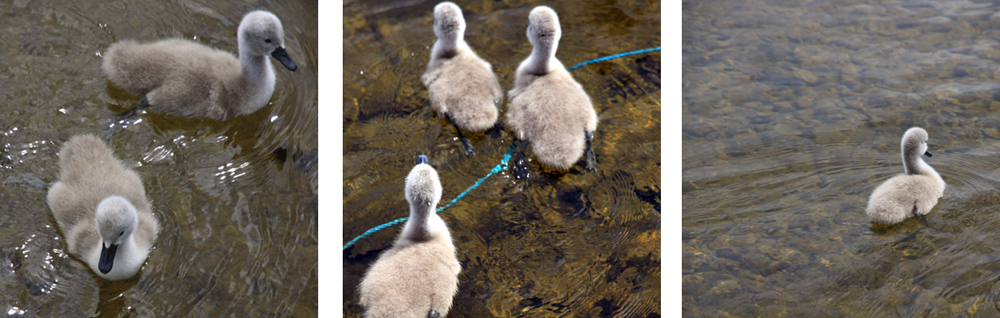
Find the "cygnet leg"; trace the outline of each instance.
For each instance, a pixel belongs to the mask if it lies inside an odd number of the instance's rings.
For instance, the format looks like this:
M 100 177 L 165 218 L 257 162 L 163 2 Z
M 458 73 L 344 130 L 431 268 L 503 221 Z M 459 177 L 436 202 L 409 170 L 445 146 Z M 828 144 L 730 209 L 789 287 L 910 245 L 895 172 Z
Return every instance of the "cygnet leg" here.
M 586 158 L 587 170 L 592 173 L 596 173 L 596 159 L 595 154 L 592 148 L 592 142 L 594 138 L 593 132 L 585 131 L 585 137 L 587 146 L 586 153 Z
M 444 113 L 445 117 L 456 129 L 458 135 L 462 143 L 464 149 L 467 156 L 475 156 L 476 154 L 474 149 L 470 142 L 464 135 L 461 130 L 448 113 Z
M 516 180 L 526 179 L 529 175 L 528 166 L 526 160 L 526 155 L 528 144 L 526 140 L 515 139 L 514 142 L 518 150 L 513 153 L 508 165 L 509 169 Z
M 102 135 L 106 138 L 110 138 L 122 129 L 127 128 L 138 115 L 139 111 L 149 106 L 149 104 L 146 96 L 143 96 L 141 100 L 138 102 L 134 108 L 128 111 L 111 116 L 109 122 L 105 123 L 102 128 Z
M 137 116 L 139 111 L 149 106 L 149 104 L 146 96 L 143 96 L 141 100 L 138 102 L 134 108 L 128 111 L 118 114 L 121 120 L 129 120 L 133 119 Z

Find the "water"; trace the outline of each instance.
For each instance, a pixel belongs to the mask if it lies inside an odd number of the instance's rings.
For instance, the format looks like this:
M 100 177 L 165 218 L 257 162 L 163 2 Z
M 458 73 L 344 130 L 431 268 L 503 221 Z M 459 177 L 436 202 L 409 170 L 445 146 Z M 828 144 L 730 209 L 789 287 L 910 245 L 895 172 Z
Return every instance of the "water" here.
M 140 174 L 162 229 L 142 272 L 130 280 L 111 282 L 96 277 L 86 265 L 66 253 L 64 240 L 45 202 L 46 191 L 7 181 L 0 188 L 0 314 L 29 317 L 126 317 L 221 316 L 248 317 L 271 316 L 315 316 L 317 305 L 317 169 L 315 162 L 317 143 L 317 4 L 313 1 L 264 3 L 259 6 L 236 1 L 204 3 L 188 1 L 103 1 L 99 2 L 18 0 L 0 2 L 0 95 L 3 99 L 0 114 L 0 181 L 30 173 L 49 184 L 58 178 L 58 150 L 71 135 L 86 133 L 101 134 L 100 126 L 110 114 L 131 108 L 140 98 L 111 85 L 100 70 L 102 52 L 118 39 L 154 40 L 171 36 L 190 39 L 231 52 L 236 52 L 236 28 L 243 14 L 258 8 L 272 11 L 283 21 L 287 51 L 300 67 L 295 73 L 276 67 L 277 82 L 272 104 L 251 115 L 220 122 L 167 116 L 151 113 L 140 115 L 142 121 L 107 140 L 116 155 Z
M 507 170 L 496 174 L 441 215 L 450 228 L 463 269 L 459 276 L 459 291 L 449 317 L 570 317 L 589 316 L 644 317 L 660 315 L 660 55 L 654 52 L 586 66 L 571 73 L 591 96 L 600 118 L 595 143 L 598 173 L 590 174 L 577 167 L 564 175 L 539 172 L 536 163 L 529 163 L 531 178 L 516 181 Z M 482 134 L 467 134 L 478 154 L 474 157 L 465 157 L 453 128 L 428 107 L 427 93 L 419 79 L 426 66 L 433 41 L 432 14 L 436 1 L 349 1 L 344 4 L 344 181 L 344 243 L 380 224 L 409 215 L 404 195 L 404 180 L 419 154 L 426 154 L 443 179 L 443 206 L 499 163 L 511 141 L 510 133 L 496 140 Z M 516 67 L 531 53 L 524 29 L 530 9 L 542 4 L 551 6 L 560 16 L 563 32 L 557 56 L 567 67 L 598 57 L 659 46 L 660 2 L 628 1 L 586 1 L 570 4 L 532 1 L 458 2 L 467 20 L 466 42 L 491 64 L 505 90 L 511 88 Z M 356 289 L 365 271 L 381 252 L 389 248 L 401 226 L 397 225 L 365 238 L 344 251 L 344 316 L 358 317 L 363 312 Z
M 850 316 L 854 317 L 931 316 L 1000 316 L 1000 285 L 995 284 L 1000 266 L 997 209 L 1000 205 L 998 163 L 998 73 L 1000 15 L 996 4 L 965 1 L 791 1 L 755 0 L 738 2 L 683 1 L 683 191 L 683 315 L 688 316 Z M 863 211 L 875 186 L 903 170 L 899 153 L 901 135 L 912 125 L 927 128 L 932 158 L 927 159 L 949 185 L 924 225 L 914 218 L 889 228 L 871 227 Z

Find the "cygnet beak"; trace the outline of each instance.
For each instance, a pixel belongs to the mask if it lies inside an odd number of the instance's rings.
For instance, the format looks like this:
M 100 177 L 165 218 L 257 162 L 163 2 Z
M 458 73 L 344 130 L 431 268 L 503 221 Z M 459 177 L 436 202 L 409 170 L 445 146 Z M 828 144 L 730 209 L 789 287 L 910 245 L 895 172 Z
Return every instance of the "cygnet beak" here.
M 925 155 L 928 157 L 932 157 L 932 155 L 929 151 L 925 151 Z
M 419 155 L 417 159 L 417 164 L 429 164 L 429 160 L 427 156 L 425 155 Z
M 289 57 L 285 49 L 281 47 L 277 47 L 271 54 L 272 58 L 273 57 L 289 70 L 294 72 L 297 68 L 297 64 Z
M 113 266 L 113 263 L 118 246 L 117 244 L 113 244 L 109 247 L 102 244 L 102 248 L 99 260 L 98 267 L 101 273 L 105 274 L 109 273 Z

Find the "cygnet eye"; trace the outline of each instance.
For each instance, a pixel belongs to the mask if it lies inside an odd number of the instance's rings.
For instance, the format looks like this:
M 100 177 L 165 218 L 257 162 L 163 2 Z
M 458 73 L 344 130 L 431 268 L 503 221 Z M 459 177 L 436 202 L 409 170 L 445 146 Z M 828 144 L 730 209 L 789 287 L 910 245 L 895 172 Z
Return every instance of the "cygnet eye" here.
M 271 43 L 272 42 L 271 39 L 265 39 L 266 44 L 267 43 Z
M 124 231 L 123 231 L 118 235 L 120 236 L 124 235 Z

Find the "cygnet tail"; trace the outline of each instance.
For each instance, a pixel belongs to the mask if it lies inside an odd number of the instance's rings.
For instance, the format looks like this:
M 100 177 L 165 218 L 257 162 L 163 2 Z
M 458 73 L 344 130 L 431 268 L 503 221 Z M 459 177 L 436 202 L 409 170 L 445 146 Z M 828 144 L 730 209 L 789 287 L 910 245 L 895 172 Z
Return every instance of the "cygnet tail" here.
M 160 86 L 164 80 L 163 76 L 169 72 L 166 64 L 157 62 L 171 58 L 148 45 L 141 45 L 133 41 L 122 41 L 111 46 L 105 54 L 103 58 L 102 68 L 107 77 L 118 86 L 134 94 L 143 95 Z
M 447 102 L 449 106 L 449 114 L 457 125 L 459 125 L 462 130 L 472 132 L 479 132 L 484 131 L 492 127 L 496 123 L 498 116 L 498 112 L 492 99 L 472 100 L 465 98 L 449 98 Z M 460 105 L 463 103 L 467 103 L 467 105 Z
M 585 146 L 585 141 L 582 136 L 583 132 L 577 134 L 565 132 L 553 131 L 546 131 L 544 134 L 549 136 L 531 141 L 532 151 L 538 159 L 545 165 L 549 167 L 561 170 L 567 170 L 574 165 L 583 154 Z M 563 130 L 559 128 L 552 127 L 553 130 Z

